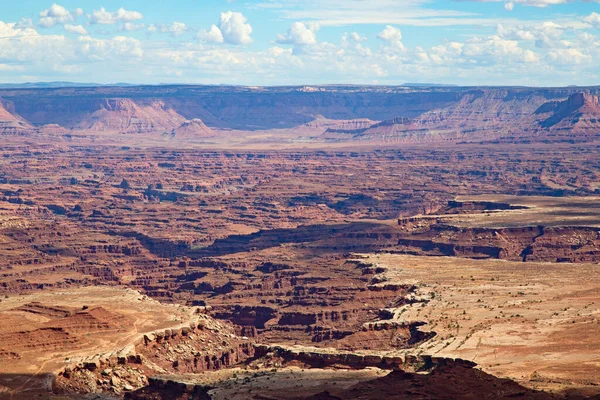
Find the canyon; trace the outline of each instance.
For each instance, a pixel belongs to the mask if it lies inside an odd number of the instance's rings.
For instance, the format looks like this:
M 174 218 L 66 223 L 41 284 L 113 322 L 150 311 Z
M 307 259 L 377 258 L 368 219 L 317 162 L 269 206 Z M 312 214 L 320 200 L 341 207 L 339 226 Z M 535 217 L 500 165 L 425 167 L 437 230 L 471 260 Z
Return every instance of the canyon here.
M 600 323 L 600 162 L 597 124 L 600 111 L 597 88 L 323 87 L 243 87 L 178 85 L 0 90 L 0 321 L 0 398 L 100 399 L 469 399 L 474 398 L 583 399 L 600 397 L 598 358 Z
M 216 143 L 227 146 L 257 143 L 310 143 L 320 145 L 328 144 L 453 142 L 458 143 L 506 142 L 511 143 L 536 142 L 595 141 L 595 132 L 599 124 L 598 87 L 553 88 L 495 87 L 406 87 L 400 86 L 246 87 L 173 85 L 169 86 L 148 86 L 0 89 L 0 135 L 23 135 L 58 140 L 84 139 L 98 141 L 124 141 L 123 135 L 138 135 L 136 142 L 147 140 L 167 145 L 175 138 L 179 146 Z

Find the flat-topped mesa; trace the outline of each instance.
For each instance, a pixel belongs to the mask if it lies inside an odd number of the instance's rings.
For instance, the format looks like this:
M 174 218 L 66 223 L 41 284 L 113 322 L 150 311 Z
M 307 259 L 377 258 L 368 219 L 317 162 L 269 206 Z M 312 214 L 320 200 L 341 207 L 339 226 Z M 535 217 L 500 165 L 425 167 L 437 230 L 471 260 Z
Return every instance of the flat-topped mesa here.
M 550 102 L 543 105 L 536 111 L 536 114 L 545 114 L 552 113 L 548 118 L 540 122 L 540 126 L 544 128 L 550 128 L 556 130 L 565 130 L 577 132 L 581 131 L 595 133 L 600 125 L 600 99 L 596 96 L 589 93 L 579 92 L 570 95 L 566 100 L 558 102 Z
M 14 114 L 14 109 L 12 106 L 12 104 L 7 102 L 2 99 L 0 99 L 0 120 L 1 122 L 8 121 L 16 121 L 20 119 Z
M 179 127 L 175 128 L 170 132 L 165 134 L 175 138 L 182 137 L 190 138 L 201 137 L 211 137 L 216 135 L 214 131 L 204 124 L 202 120 L 198 118 L 193 119 L 184 121 Z
M 581 92 L 572 94 L 567 100 L 568 107 L 574 108 L 578 108 L 588 106 L 593 108 L 600 107 L 600 101 L 599 97 L 588 93 Z
M 16 135 L 20 134 L 27 133 L 33 130 L 32 126 L 25 121 L 15 112 L 13 104 L 4 100 L 0 98 L 0 135 L 4 134 L 7 135 Z
M 186 120 L 173 109 L 160 100 L 148 100 L 141 102 L 134 102 L 133 100 L 125 98 L 117 98 L 115 99 L 105 99 L 89 114 L 84 117 L 75 128 L 79 129 L 99 131 L 115 131 L 121 133 L 160 133 L 174 129 L 180 126 Z

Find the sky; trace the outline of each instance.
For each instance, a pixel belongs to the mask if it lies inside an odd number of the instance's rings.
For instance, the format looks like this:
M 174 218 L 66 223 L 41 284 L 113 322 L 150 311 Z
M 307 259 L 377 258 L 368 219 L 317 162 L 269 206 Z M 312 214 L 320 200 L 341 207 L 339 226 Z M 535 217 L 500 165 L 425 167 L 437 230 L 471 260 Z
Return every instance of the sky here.
M 9 83 L 59 81 L 105 83 L 125 82 L 139 84 L 177 83 L 246 85 L 250 86 L 341 84 L 397 85 L 408 82 L 467 85 L 515 85 L 538 86 L 600 85 L 600 0 L 170 0 L 64 0 L 56 2 L 41 0 L 5 1 L 0 16 L 0 82 Z

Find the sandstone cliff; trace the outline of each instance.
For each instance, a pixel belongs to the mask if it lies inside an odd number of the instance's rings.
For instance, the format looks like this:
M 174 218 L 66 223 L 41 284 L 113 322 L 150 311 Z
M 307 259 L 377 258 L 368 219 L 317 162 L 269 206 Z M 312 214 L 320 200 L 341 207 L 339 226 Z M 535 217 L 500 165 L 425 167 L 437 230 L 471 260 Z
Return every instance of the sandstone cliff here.
M 122 133 L 143 133 L 152 132 L 169 131 L 181 125 L 186 120 L 174 110 L 166 105 L 163 101 L 157 100 L 152 100 L 148 102 L 135 102 L 130 99 L 108 99 L 100 103 L 98 109 L 94 111 L 77 124 L 75 128 L 96 131 L 116 131 Z

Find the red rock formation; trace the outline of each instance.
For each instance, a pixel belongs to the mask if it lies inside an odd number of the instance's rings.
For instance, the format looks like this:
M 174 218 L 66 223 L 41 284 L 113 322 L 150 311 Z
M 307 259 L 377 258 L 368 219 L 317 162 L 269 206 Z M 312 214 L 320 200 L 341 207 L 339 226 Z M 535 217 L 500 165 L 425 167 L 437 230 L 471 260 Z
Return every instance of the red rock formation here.
M 175 128 L 180 126 L 186 119 L 180 115 L 161 101 L 155 100 L 136 102 L 130 99 L 118 98 L 120 99 L 107 99 L 100 104 L 98 109 L 94 111 L 83 119 L 76 127 L 80 129 L 98 131 L 115 131 L 121 133 L 138 133 L 161 132 L 170 131 Z
M 27 122 L 17 115 L 14 109 L 14 104 L 7 102 L 0 98 L 0 135 L 4 134 L 15 135 L 24 134 L 32 131 L 32 127 Z
M 567 100 L 560 102 L 552 102 L 544 104 L 535 113 L 549 116 L 539 124 L 543 127 L 558 131 L 567 131 L 576 134 L 597 134 L 600 129 L 600 101 L 597 96 L 587 93 L 580 92 L 570 95 Z
M 196 118 L 194 119 L 185 121 L 178 127 L 174 129 L 169 133 L 166 133 L 166 135 L 172 138 L 195 138 L 212 137 L 216 135 L 216 133 L 204 124 L 204 122 L 200 119 Z

